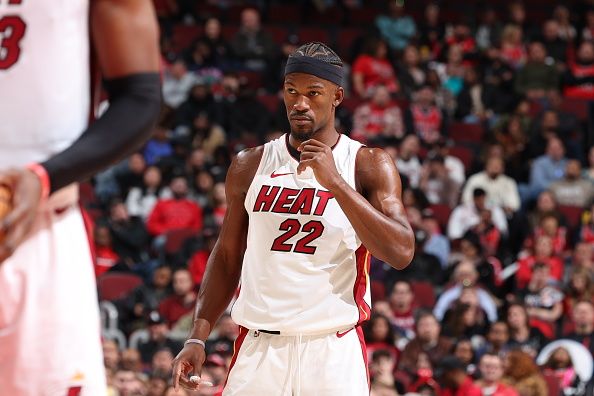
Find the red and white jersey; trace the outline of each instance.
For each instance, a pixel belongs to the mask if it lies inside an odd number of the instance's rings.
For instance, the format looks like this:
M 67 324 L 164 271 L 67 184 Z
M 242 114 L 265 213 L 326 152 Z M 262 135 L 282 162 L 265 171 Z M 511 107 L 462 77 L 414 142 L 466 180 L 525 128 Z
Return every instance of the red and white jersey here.
M 71 145 L 85 129 L 88 122 L 90 103 L 89 20 L 89 0 L 0 0 L 0 168 L 19 166 L 32 161 L 42 161 Z
M 298 162 L 289 152 L 287 134 L 280 138 L 266 144 L 260 164 L 246 196 L 245 207 L 249 215 L 247 246 L 243 262 L 240 293 L 232 309 L 232 316 L 236 323 L 248 328 L 276 331 L 286 334 L 316 334 L 345 329 L 369 318 L 370 306 L 369 278 L 368 274 L 370 254 L 360 241 L 347 217 L 331 193 L 319 184 L 310 170 L 308 178 L 296 173 Z M 360 143 L 342 135 L 332 150 L 338 172 L 355 189 L 355 162 Z

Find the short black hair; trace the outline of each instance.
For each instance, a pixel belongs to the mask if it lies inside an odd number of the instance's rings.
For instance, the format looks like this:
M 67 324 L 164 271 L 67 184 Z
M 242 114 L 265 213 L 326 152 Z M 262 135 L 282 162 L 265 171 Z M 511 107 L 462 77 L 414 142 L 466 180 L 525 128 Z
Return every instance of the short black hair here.
M 474 198 L 486 196 L 486 191 L 482 188 L 478 187 L 473 190 L 473 196 Z
M 289 55 L 292 56 L 304 56 L 314 58 L 319 60 L 333 65 L 339 67 L 343 67 L 343 63 L 341 59 L 335 51 L 325 44 L 320 42 L 310 42 L 301 46 L 295 50 L 294 54 Z

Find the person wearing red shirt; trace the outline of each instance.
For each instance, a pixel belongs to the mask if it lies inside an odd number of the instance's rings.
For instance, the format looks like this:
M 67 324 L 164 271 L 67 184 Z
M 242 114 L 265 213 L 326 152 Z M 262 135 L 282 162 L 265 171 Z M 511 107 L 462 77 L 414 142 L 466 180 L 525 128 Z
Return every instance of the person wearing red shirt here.
M 172 199 L 162 199 L 158 201 L 149 216 L 147 222 L 147 228 L 150 234 L 154 236 L 162 235 L 172 230 L 188 228 L 198 231 L 202 228 L 202 210 L 198 204 L 187 198 L 188 190 L 187 180 L 182 176 L 175 176 L 170 183 L 170 188 L 173 195 Z
M 482 396 L 482 389 L 474 384 L 471 377 L 466 374 L 466 367 L 462 361 L 456 357 L 450 355 L 444 357 L 439 364 L 437 377 L 439 382 L 443 387 L 441 394 L 441 396 Z
M 482 396 L 519 396 L 518 392 L 513 388 L 502 383 L 501 380 L 504 372 L 502 359 L 499 355 L 492 353 L 486 353 L 481 358 L 479 364 L 479 370 L 482 378 L 474 383 L 482 390 Z
M 551 238 L 545 235 L 542 235 L 536 239 L 534 250 L 534 254 L 520 259 L 518 263 L 518 270 L 516 274 L 516 282 L 518 289 L 522 289 L 526 287 L 531 278 L 534 265 L 538 262 L 545 264 L 549 268 L 551 277 L 558 281 L 562 281 L 564 266 L 563 261 L 557 256 L 553 255 L 553 242 Z
M 174 295 L 170 296 L 163 300 L 159 306 L 159 312 L 166 320 L 171 327 L 181 318 L 187 314 L 192 312 L 196 302 L 197 294 L 194 290 L 194 284 L 190 272 L 186 269 L 178 269 L 173 275 L 173 283 Z
M 583 41 L 579 47 L 577 53 L 577 60 L 568 62 L 568 69 L 565 74 L 564 79 L 564 95 L 565 97 L 589 100 L 594 100 L 594 44 L 590 41 Z
M 118 255 L 113 249 L 111 235 L 108 227 L 100 225 L 95 228 L 94 234 L 95 250 L 95 259 L 94 267 L 96 278 L 108 271 L 120 261 L 120 257 Z
M 391 94 L 397 93 L 400 88 L 393 67 L 387 58 L 388 48 L 386 44 L 382 39 L 374 37 L 369 40 L 365 53 L 360 55 L 355 59 L 352 70 L 353 80 L 353 88 L 359 97 L 364 98 L 370 97 L 372 89 L 378 85 L 384 85 Z
M 390 297 L 389 302 L 393 312 L 392 324 L 398 332 L 402 333 L 406 338 L 410 339 L 414 338 L 414 334 L 415 321 L 413 313 L 413 304 L 414 296 L 411 284 L 405 280 L 398 280 L 394 285 Z
M 364 143 L 371 142 L 377 142 L 383 139 L 401 139 L 406 134 L 402 110 L 390 99 L 390 94 L 386 86 L 379 85 L 374 88 L 371 100 L 365 102 L 356 108 L 353 117 L 353 128 L 351 136 L 355 139 Z

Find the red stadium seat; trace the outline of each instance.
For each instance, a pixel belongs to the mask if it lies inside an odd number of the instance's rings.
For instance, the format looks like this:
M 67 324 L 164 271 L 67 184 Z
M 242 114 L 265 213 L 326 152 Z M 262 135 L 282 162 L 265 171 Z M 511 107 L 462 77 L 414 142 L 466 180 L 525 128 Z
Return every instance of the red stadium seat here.
M 228 25 L 222 26 L 221 31 L 222 36 L 227 40 L 232 40 L 239 29 L 239 25 L 235 24 L 233 25 Z
M 560 106 L 560 110 L 563 112 L 569 113 L 577 117 L 581 121 L 586 121 L 588 117 L 589 109 L 589 103 L 587 100 L 579 99 L 568 98 L 564 98 Z
M 262 95 L 258 96 L 259 101 L 272 113 L 276 113 L 277 110 L 280 102 L 280 100 L 278 96 L 273 94 L 274 95 Z
M 460 146 L 451 147 L 449 151 L 452 156 L 456 157 L 461 160 L 464 165 L 465 170 L 469 170 L 471 166 L 474 155 L 472 151 L 466 147 Z
M 481 143 L 484 133 L 484 127 L 479 124 L 469 124 L 458 122 L 454 122 L 449 125 L 448 131 L 449 137 L 453 139 L 456 142 Z
M 195 236 L 199 233 L 196 230 L 185 228 L 180 229 L 169 231 L 166 235 L 166 241 L 164 249 L 167 254 L 173 254 L 177 252 L 182 246 L 185 241 L 191 237 Z
M 372 26 L 375 22 L 376 17 L 381 13 L 378 9 L 370 7 L 363 7 L 356 9 L 350 10 L 348 17 L 350 25 L 356 25 L 365 27 Z
M 569 228 L 576 228 L 579 226 L 581 217 L 583 210 L 581 207 L 567 206 L 563 205 L 559 205 L 558 210 L 564 215 L 568 222 Z
M 414 302 L 417 307 L 427 308 L 431 309 L 434 307 L 436 300 L 434 291 L 433 286 L 430 282 L 422 281 L 411 281 L 412 290 L 414 295 Z
M 329 35 L 327 30 L 322 28 L 312 27 L 302 27 L 296 32 L 299 39 L 299 45 L 304 44 L 313 41 L 317 41 L 325 43 L 329 42 Z
M 430 207 L 433 212 L 435 217 L 439 224 L 442 229 L 443 230 L 447 229 L 447 226 L 452 209 L 448 205 L 442 204 L 435 204 Z
M 203 31 L 201 26 L 176 25 L 173 29 L 173 51 L 181 51 L 186 49 L 201 35 Z
M 263 78 L 261 72 L 251 71 L 239 71 L 238 74 L 241 83 L 246 82 L 247 86 L 254 89 L 260 89 L 263 85 Z
M 288 30 L 286 27 L 282 26 L 267 26 L 263 29 L 271 35 L 276 44 L 281 45 L 287 40 L 288 34 Z
M 295 24 L 300 22 L 301 18 L 301 7 L 297 4 L 274 4 L 270 6 L 267 19 L 268 19 L 268 23 L 283 24 Z
M 340 29 L 337 33 L 337 49 L 339 53 L 342 57 L 346 57 L 351 56 L 350 51 L 352 47 L 357 40 L 364 35 L 364 31 L 359 28 L 346 28 Z
M 338 6 L 334 6 L 321 11 L 317 11 L 312 8 L 312 12 L 307 14 L 304 22 L 315 26 L 324 25 L 336 25 L 341 23 L 344 17 L 344 13 L 342 9 Z
M 111 272 L 102 275 L 97 279 L 99 299 L 112 301 L 126 297 L 132 290 L 142 284 L 143 280 L 137 275 L 125 273 L 111 273 Z

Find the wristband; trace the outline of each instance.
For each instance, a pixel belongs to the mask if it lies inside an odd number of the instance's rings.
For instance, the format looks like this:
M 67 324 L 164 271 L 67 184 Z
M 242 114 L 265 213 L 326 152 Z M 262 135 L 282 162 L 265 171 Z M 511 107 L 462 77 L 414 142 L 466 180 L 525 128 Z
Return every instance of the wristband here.
M 46 169 L 41 165 L 37 163 L 29 163 L 25 168 L 32 172 L 39 178 L 41 185 L 41 201 L 45 201 L 49 197 L 50 189 L 50 181 L 48 173 Z
M 193 338 L 189 339 L 184 342 L 184 346 L 186 346 L 188 344 L 196 344 L 201 345 L 205 350 L 205 342 L 199 339 L 196 339 Z

